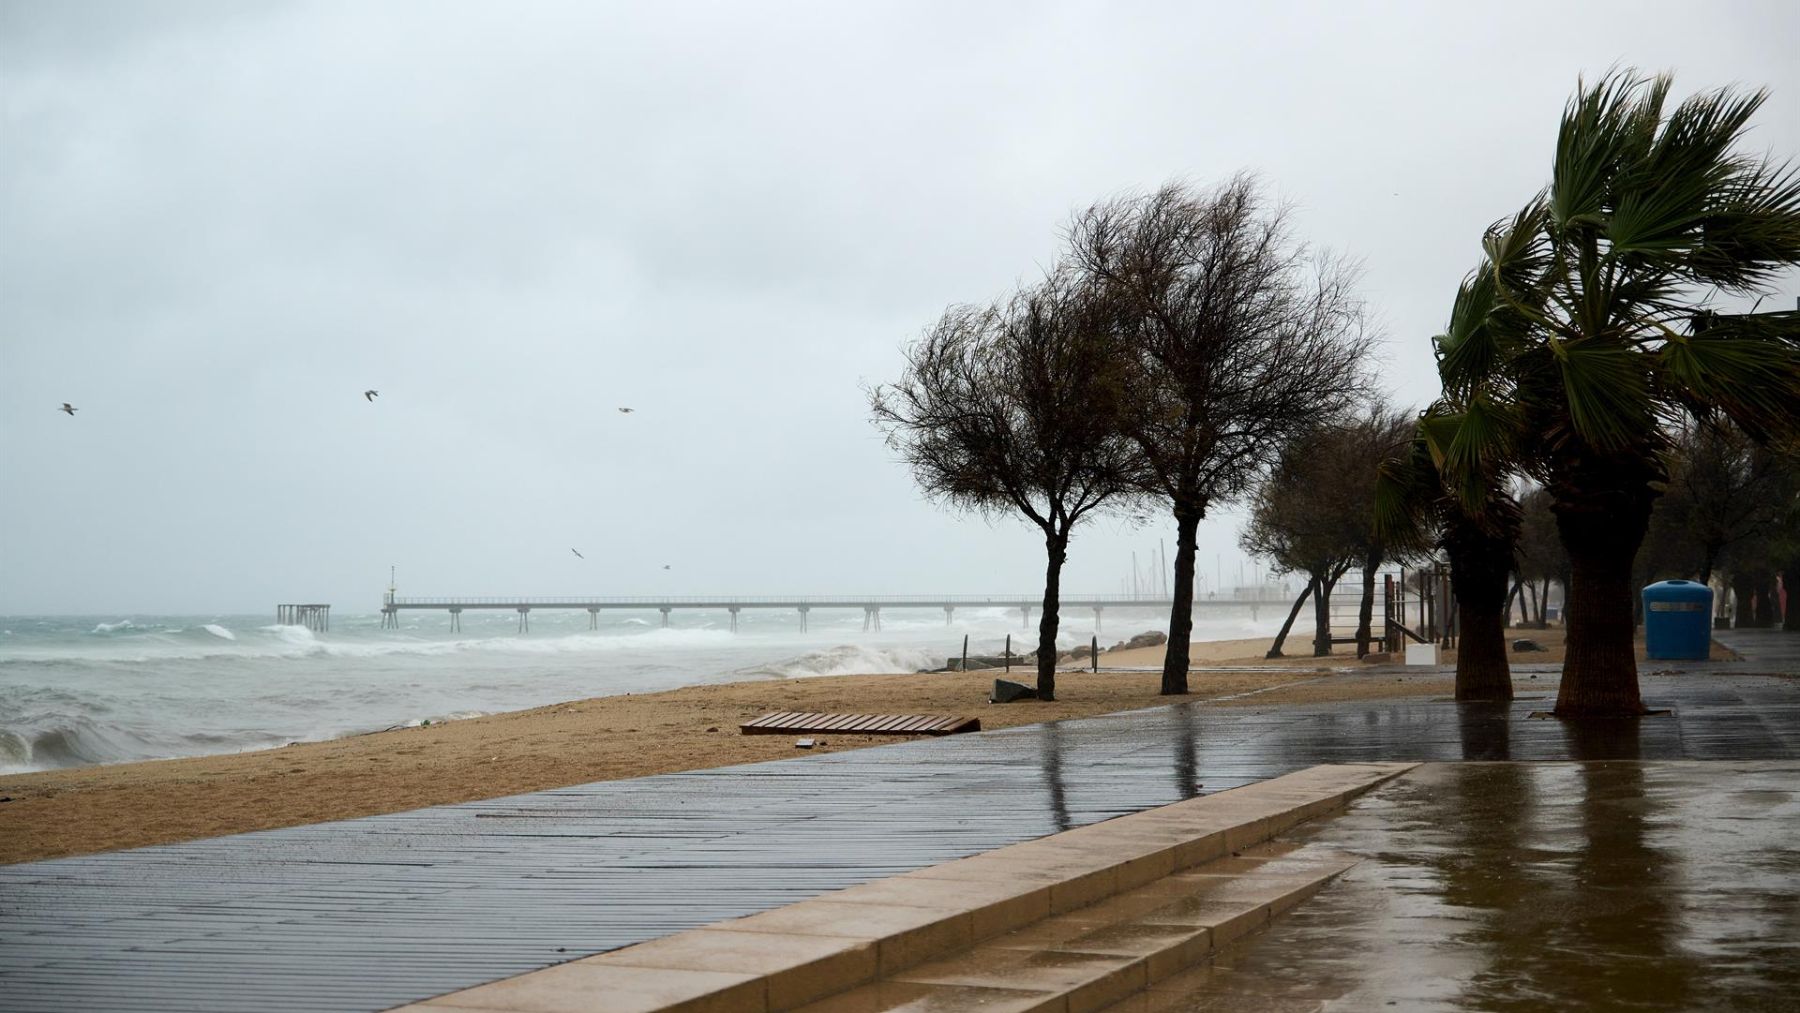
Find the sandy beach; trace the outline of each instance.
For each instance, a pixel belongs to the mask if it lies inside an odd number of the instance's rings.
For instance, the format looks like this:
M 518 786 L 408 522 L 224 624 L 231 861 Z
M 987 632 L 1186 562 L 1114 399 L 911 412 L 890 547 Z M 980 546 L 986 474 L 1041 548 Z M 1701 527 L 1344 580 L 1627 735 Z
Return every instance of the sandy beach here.
M 517 712 L 235 754 L 0 775 L 0 863 L 10 863 L 362 816 L 582 783 L 800 756 L 790 736 L 739 734 L 738 724 L 774 709 L 867 713 L 936 713 L 978 716 L 986 729 L 1169 704 L 1156 671 L 1062 672 L 1056 702 L 985 703 L 996 670 L 965 673 L 831 676 L 699 686 L 652 694 L 599 697 Z M 1370 670 L 1345 650 L 1329 658 L 1262 659 L 1267 639 L 1195 643 L 1189 700 L 1224 707 L 1449 693 L 1454 685 L 1448 676 L 1388 670 L 1379 678 L 1338 677 Z M 1102 653 L 1102 667 L 1160 667 L 1163 648 Z M 821 753 L 896 742 L 893 736 L 822 736 Z M 1520 662 L 1559 660 L 1560 630 L 1531 632 L 1554 650 L 1519 656 Z M 1030 683 L 1032 674 L 1016 667 L 1012 677 Z

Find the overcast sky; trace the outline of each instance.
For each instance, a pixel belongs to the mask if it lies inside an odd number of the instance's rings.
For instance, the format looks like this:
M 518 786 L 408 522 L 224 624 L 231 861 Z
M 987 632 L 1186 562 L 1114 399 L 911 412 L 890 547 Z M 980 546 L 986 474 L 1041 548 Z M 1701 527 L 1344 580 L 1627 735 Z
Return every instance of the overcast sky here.
M 1519 207 L 1547 178 L 1556 119 L 1577 78 L 1617 63 L 1675 71 L 1677 94 L 1737 82 L 1772 88 L 1752 141 L 1786 157 L 1800 152 L 1800 8 L 1791 3 L 1667 4 L 1063 4 L 176 3 L 0 2 L 0 613 L 266 611 L 277 601 L 329 601 L 346 610 L 373 610 L 394 564 L 403 594 L 1026 591 L 1042 581 L 1041 540 L 1024 524 L 950 515 L 924 502 L 869 424 L 863 386 L 897 378 L 902 348 L 950 303 L 990 299 L 1052 260 L 1069 213 L 1098 199 L 1179 177 L 1207 184 L 1247 167 L 1297 205 L 1300 233 L 1365 263 L 1364 289 L 1386 333 L 1384 379 L 1399 400 L 1422 404 L 1437 391 L 1428 348 L 1487 224 Z M 1102 521 L 1076 533 L 1065 590 L 1110 592 L 1171 526 Z M 1201 570 L 1236 581 L 1236 520 L 1224 513 L 1202 525 Z

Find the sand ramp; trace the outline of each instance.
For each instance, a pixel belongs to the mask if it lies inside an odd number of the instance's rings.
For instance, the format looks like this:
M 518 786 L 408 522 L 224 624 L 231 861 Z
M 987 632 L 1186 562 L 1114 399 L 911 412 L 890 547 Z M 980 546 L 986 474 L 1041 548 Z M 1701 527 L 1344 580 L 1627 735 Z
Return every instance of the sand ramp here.
M 945 715 L 870 714 L 843 714 L 804 712 L 772 712 L 740 725 L 742 734 L 783 734 L 832 733 L 871 735 L 887 734 L 900 735 L 942 735 L 981 730 L 979 718 Z

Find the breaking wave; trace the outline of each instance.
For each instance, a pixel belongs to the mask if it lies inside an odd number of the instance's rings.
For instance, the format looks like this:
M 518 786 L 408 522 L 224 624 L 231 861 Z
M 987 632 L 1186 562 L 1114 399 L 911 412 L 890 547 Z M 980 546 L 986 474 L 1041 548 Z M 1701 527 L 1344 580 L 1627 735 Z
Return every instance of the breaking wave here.
M 754 678 L 799 678 L 817 676 L 864 674 L 899 674 L 935 669 L 943 666 L 946 660 L 937 653 L 923 648 L 879 648 L 856 645 L 839 645 L 769 664 L 750 666 L 736 670 L 733 674 Z

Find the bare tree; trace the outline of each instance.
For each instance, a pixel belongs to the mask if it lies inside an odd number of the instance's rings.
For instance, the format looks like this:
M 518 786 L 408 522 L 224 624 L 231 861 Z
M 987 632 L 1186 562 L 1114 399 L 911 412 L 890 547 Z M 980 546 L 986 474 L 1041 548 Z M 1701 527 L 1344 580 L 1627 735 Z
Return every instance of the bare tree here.
M 1087 515 L 1136 488 L 1128 470 L 1135 462 L 1134 448 L 1119 432 L 1116 419 L 1124 392 L 1120 358 L 1111 352 L 1108 333 L 1094 321 L 1095 305 L 1078 277 L 1060 272 L 998 304 L 986 307 L 954 306 L 907 351 L 907 366 L 899 382 L 871 391 L 873 418 L 928 496 L 953 507 L 994 515 L 1017 514 L 1035 524 L 1044 534 L 1047 562 L 1037 655 L 1037 693 L 1040 699 L 1054 700 L 1061 571 L 1072 529 Z
M 1166 502 L 1176 521 L 1173 604 L 1161 692 L 1187 693 L 1197 526 L 1213 505 L 1241 497 L 1287 442 L 1312 425 L 1360 401 L 1368 385 L 1360 364 L 1370 344 L 1362 303 L 1353 294 L 1354 270 L 1339 260 L 1311 257 L 1291 233 L 1285 210 L 1264 198 L 1255 179 L 1243 175 L 1207 192 L 1172 183 L 1153 193 L 1100 203 L 1077 216 L 1070 229 L 1071 260 L 1104 291 L 1134 398 L 1121 423 L 1142 454 L 1144 491 Z

